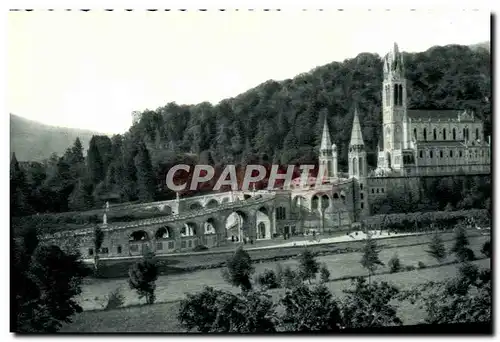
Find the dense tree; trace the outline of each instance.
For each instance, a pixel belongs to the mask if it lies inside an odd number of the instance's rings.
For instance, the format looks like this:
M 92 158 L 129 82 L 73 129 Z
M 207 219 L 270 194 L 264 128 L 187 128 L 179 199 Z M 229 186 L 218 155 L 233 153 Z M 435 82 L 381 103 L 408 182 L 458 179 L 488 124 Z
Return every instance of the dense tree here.
M 311 279 L 315 279 L 317 274 L 319 270 L 319 264 L 311 250 L 306 249 L 299 255 L 299 271 L 300 277 L 304 280 L 309 280 L 309 284 L 311 281 Z
M 187 297 L 181 301 L 178 315 L 178 319 L 181 324 L 189 330 L 195 329 L 199 332 L 204 333 L 225 333 L 229 332 L 238 333 L 258 333 L 275 332 L 275 307 L 270 299 L 270 295 L 252 292 L 237 295 L 227 292 L 216 290 L 210 287 L 205 287 L 202 292 L 195 294 L 187 294 Z
M 226 268 L 223 269 L 222 273 L 225 280 L 233 286 L 240 287 L 243 292 L 246 292 L 252 289 L 252 285 L 250 280 L 254 270 L 251 259 L 248 253 L 240 246 L 236 250 L 232 257 L 226 262 Z
M 469 243 L 463 223 L 455 226 L 455 241 L 450 251 L 452 253 L 454 253 L 459 261 L 462 262 L 469 260 L 473 260 L 474 256 L 472 251 L 468 247 Z
M 104 180 L 105 172 L 104 163 L 97 144 L 96 138 L 95 136 L 91 139 L 87 156 L 87 163 L 89 175 L 91 181 L 93 185 L 97 185 L 99 183 Z
M 11 215 L 14 216 L 25 214 L 31 211 L 26 201 L 28 189 L 25 172 L 21 169 L 15 155 L 13 152 L 10 164 L 10 188 L 11 210 Z
M 22 333 L 53 333 L 59 330 L 63 323 L 69 323 L 74 314 L 82 311 L 75 298 L 80 294 L 83 277 L 88 275 L 88 269 L 78 260 L 80 256 L 66 254 L 58 246 L 36 246 L 37 240 L 33 233 L 25 233 L 21 243 L 14 241 L 12 245 L 14 258 L 13 263 L 13 291 L 15 309 L 13 313 L 17 316 L 13 319 L 14 331 Z
M 284 330 L 288 332 L 325 332 L 338 331 L 343 325 L 338 303 L 329 290 L 323 285 L 318 285 L 311 289 L 308 286 L 300 285 L 288 291 L 280 301 L 284 308 L 284 314 L 281 318 L 284 326 Z
M 129 270 L 129 278 L 128 280 L 130 288 L 136 290 L 138 294 L 140 299 L 145 297 L 147 304 L 153 304 L 155 300 L 155 293 L 156 285 L 155 283 L 158 277 L 158 266 L 152 254 L 149 253 L 144 256 L 142 260 L 133 265 Z
M 426 252 L 440 263 L 446 258 L 446 249 L 445 247 L 442 239 L 438 232 L 435 232 L 432 237 L 431 241 L 429 244 L 429 248 Z
M 367 236 L 362 252 L 363 254 L 361 261 L 362 266 L 368 270 L 369 276 L 369 281 L 371 284 L 371 275 L 374 273 L 378 266 L 384 265 L 382 261 L 379 258 L 379 254 L 380 250 L 375 239 L 371 238 L 371 236 Z
M 146 202 L 154 200 L 155 188 L 155 178 L 152 167 L 151 161 L 148 150 L 144 144 L 140 144 L 138 148 L 138 152 L 135 158 L 135 162 L 137 173 L 137 186 L 138 196 L 140 200 Z
M 389 283 L 385 282 L 375 282 L 367 284 L 365 278 L 359 277 L 352 281 L 351 288 L 344 290 L 345 296 L 342 301 L 341 308 L 346 327 L 351 328 L 361 328 L 378 327 L 396 325 L 401 325 L 402 321 L 397 315 L 397 311 L 391 301 L 397 298 L 400 289 Z

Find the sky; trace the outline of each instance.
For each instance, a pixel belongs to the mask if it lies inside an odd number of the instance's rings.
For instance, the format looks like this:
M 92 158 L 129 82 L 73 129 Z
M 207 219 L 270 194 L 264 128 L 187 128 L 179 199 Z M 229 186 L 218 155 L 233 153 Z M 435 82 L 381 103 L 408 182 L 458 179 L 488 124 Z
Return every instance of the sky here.
M 288 10 L 277 12 L 247 11 L 215 12 L 173 11 L 167 12 L 127 11 L 113 11 L 67 12 L 59 11 L 9 12 L 7 20 L 7 107 L 10 113 L 51 125 L 84 129 L 105 133 L 123 133 L 131 126 L 131 113 L 136 110 L 155 109 L 168 103 L 191 104 L 207 101 L 215 104 L 224 98 L 233 97 L 269 79 L 282 80 L 310 70 L 321 65 L 354 57 L 361 52 L 373 52 L 383 56 L 396 41 L 401 50 L 412 52 L 423 51 L 435 45 L 460 44 L 467 45 L 490 40 L 490 13 L 485 11 L 448 10 L 387 11 L 347 10 L 306 11 Z

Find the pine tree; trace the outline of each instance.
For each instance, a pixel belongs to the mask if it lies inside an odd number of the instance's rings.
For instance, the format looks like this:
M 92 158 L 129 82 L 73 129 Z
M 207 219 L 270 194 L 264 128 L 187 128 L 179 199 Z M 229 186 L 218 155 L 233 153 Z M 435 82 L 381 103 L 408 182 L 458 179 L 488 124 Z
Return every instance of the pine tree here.
M 468 260 L 466 259 L 471 259 L 472 250 L 468 249 L 469 242 L 463 225 L 456 226 L 455 237 L 455 242 L 453 246 L 450 251 L 456 255 L 458 260 L 462 262 Z
M 137 171 L 137 184 L 138 196 L 140 200 L 146 202 L 154 200 L 155 190 L 155 178 L 149 153 L 144 143 L 140 143 L 137 155 L 135 158 L 135 163 Z
M 94 135 L 90 142 L 87 157 L 87 164 L 89 172 L 90 179 L 93 185 L 96 185 L 103 181 L 105 176 L 104 171 L 104 164 L 97 145 L 96 140 Z
M 446 249 L 440 235 L 436 232 L 435 232 L 429 245 L 429 250 L 425 251 L 434 258 L 440 263 L 446 258 Z
M 247 292 L 251 290 L 252 286 L 250 278 L 254 271 L 251 258 L 247 252 L 240 246 L 236 250 L 234 254 L 226 263 L 226 268 L 222 272 L 223 278 L 229 283 L 234 286 L 241 287 L 242 292 Z
M 146 302 L 149 304 L 153 304 L 155 300 L 155 293 L 156 285 L 155 283 L 158 277 L 158 266 L 152 254 L 148 252 L 141 261 L 137 263 L 129 269 L 129 284 L 130 288 L 136 290 L 140 298 L 146 297 Z
M 362 266 L 368 270 L 369 274 L 369 282 L 371 285 L 371 276 L 379 265 L 381 266 L 385 264 L 379 259 L 379 254 L 380 250 L 377 244 L 377 242 L 368 235 L 365 240 L 365 244 L 363 250 L 363 256 L 361 260 Z
M 309 280 L 309 283 L 311 283 L 311 279 L 315 278 L 319 270 L 319 264 L 315 258 L 314 254 L 309 249 L 305 249 L 299 258 L 299 269 L 300 275 L 303 280 Z

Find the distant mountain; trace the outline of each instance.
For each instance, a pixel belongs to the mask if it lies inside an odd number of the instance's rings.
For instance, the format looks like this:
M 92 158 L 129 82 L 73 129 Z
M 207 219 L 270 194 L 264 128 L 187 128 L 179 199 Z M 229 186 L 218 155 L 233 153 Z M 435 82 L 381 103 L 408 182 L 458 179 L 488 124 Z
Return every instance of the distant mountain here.
M 475 44 L 469 45 L 469 46 L 472 50 L 476 50 L 480 48 L 483 48 L 491 52 L 490 43 L 489 41 L 485 41 L 487 42 L 483 42 Z
M 40 161 L 49 157 L 54 152 L 61 156 L 68 147 L 72 146 L 77 137 L 79 137 L 85 150 L 87 150 L 89 145 L 90 140 L 93 135 L 105 135 L 100 133 L 87 130 L 83 130 L 51 126 L 10 114 L 10 147 L 11 153 L 15 151 L 18 161 Z

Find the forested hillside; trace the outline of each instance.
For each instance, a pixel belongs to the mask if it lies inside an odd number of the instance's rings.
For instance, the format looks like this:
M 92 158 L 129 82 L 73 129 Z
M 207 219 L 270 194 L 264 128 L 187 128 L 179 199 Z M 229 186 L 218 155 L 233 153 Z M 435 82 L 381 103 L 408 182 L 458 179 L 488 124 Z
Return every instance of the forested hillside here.
M 380 55 L 364 53 L 352 59 L 331 63 L 283 81 L 268 81 L 234 98 L 223 100 L 218 104 L 202 103 L 195 105 L 181 105 L 170 103 L 158 109 L 143 111 L 141 120 L 122 136 L 95 136 L 90 143 L 88 157 L 84 160 L 79 145 L 69 150 L 60 158 L 53 158 L 45 165 L 38 164 L 26 170 L 24 180 L 14 187 L 18 197 L 28 198 L 27 205 L 36 212 L 76 210 L 100 206 L 109 195 L 120 201 L 163 199 L 173 195 L 163 186 L 166 173 L 174 163 L 212 163 L 219 168 L 228 163 L 271 162 L 286 164 L 302 162 L 316 163 L 323 117 L 327 117 L 332 136 L 339 149 L 340 170 L 346 170 L 347 148 L 350 136 L 354 104 L 358 106 L 364 140 L 367 145 L 371 167 L 375 164 L 374 152 L 377 144 L 382 120 L 381 110 L 382 62 Z M 410 108 L 471 109 L 486 122 L 486 135 L 491 134 L 491 58 L 488 50 L 480 47 L 474 49 L 464 46 L 451 45 L 444 47 L 434 47 L 422 53 L 404 54 Z M 17 213 L 25 213 L 27 207 Z
M 92 136 L 99 133 L 86 130 L 82 130 L 70 128 L 58 127 L 43 124 L 14 115 L 10 113 L 10 148 L 12 153 L 16 153 L 17 158 L 22 161 L 42 161 L 50 157 L 52 153 L 62 154 L 66 149 L 72 145 L 78 136 L 86 149 Z

